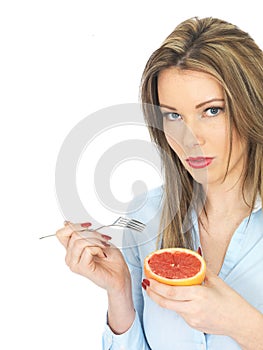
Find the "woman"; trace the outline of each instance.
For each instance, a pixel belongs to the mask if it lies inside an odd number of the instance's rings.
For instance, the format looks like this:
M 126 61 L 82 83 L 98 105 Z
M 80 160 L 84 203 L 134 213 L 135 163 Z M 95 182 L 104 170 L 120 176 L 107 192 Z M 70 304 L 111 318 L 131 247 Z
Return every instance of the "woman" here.
M 180 350 L 207 349 L 212 350 L 263 349 L 263 228 L 262 202 L 263 198 L 263 65 L 262 52 L 249 36 L 234 25 L 212 18 L 199 19 L 193 18 L 179 25 L 149 59 L 143 75 L 141 92 L 145 116 L 153 141 L 159 145 L 165 172 L 165 179 L 163 187 L 149 194 L 147 204 L 133 216 L 143 222 L 145 217 L 162 206 L 161 218 L 157 215 L 147 227 L 144 236 L 129 232 L 124 233 L 124 247 L 130 247 L 121 252 L 109 244 L 110 237 L 96 233 L 89 233 L 84 239 L 79 232 L 81 225 L 68 223 L 56 234 L 67 250 L 66 262 L 74 272 L 81 274 L 107 290 L 108 300 L 108 318 L 103 340 L 103 349 L 125 349 Z M 143 274 L 143 259 L 156 248 L 180 246 L 202 251 L 207 264 L 206 281 L 200 286 L 167 286 L 153 280 L 145 280 Z

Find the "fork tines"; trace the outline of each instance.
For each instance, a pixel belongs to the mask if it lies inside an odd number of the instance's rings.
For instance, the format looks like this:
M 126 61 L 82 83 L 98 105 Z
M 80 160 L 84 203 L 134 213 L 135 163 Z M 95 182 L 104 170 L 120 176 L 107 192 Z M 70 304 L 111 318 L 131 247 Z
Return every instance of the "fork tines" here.
M 120 217 L 118 221 L 119 224 L 124 225 L 125 225 L 125 227 L 133 229 L 139 231 L 143 231 L 145 229 L 146 225 L 139 221 L 134 219 Z

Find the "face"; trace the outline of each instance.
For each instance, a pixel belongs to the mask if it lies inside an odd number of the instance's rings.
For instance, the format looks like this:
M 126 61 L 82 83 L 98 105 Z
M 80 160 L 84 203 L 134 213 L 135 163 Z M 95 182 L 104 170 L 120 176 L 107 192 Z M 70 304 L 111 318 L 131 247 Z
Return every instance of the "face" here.
M 225 111 L 225 103 L 223 90 L 220 84 L 212 77 L 206 73 L 182 70 L 173 67 L 165 70 L 159 73 L 158 82 L 158 93 L 160 109 L 163 116 L 163 125 L 166 138 L 169 144 L 181 161 L 183 165 L 196 181 L 204 185 L 221 184 L 227 184 L 231 187 L 239 180 L 244 166 L 246 145 L 239 138 L 235 131 L 232 132 L 232 149 L 230 161 L 228 169 L 227 177 L 224 179 L 226 173 L 230 148 L 230 133 L 228 120 L 228 116 Z

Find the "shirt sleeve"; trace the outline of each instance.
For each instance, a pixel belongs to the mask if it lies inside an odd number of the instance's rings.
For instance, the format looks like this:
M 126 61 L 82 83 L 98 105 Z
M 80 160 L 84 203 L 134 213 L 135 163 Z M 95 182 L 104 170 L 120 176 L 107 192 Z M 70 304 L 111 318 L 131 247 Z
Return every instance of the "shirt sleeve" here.
M 139 350 L 137 349 L 144 350 L 150 350 L 150 349 L 145 339 L 142 329 L 139 317 L 137 312 L 136 312 L 134 321 L 132 325 L 128 331 L 122 334 L 118 335 L 113 333 L 108 325 L 106 325 L 102 340 L 102 349 L 105 350 Z

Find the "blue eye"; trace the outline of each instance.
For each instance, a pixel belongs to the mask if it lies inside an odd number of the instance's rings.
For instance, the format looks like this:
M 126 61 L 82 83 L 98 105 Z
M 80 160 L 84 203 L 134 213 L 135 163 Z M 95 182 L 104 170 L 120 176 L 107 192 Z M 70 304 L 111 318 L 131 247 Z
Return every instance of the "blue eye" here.
M 214 117 L 218 115 L 222 110 L 222 108 L 220 107 L 212 107 L 205 110 L 205 112 L 206 116 L 210 117 Z
M 180 119 L 181 117 L 181 115 L 175 112 L 164 112 L 163 114 L 162 112 L 163 117 L 170 121 L 174 121 Z

